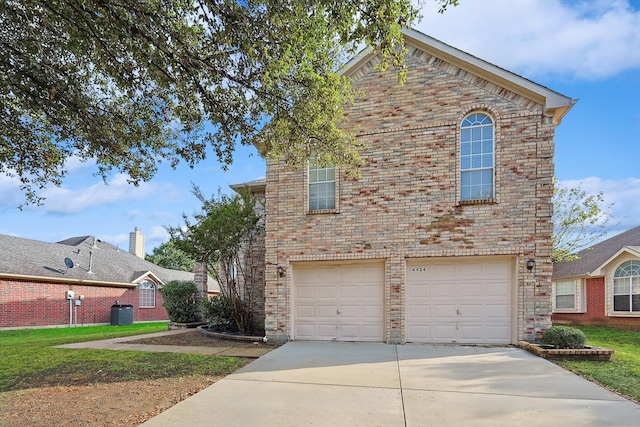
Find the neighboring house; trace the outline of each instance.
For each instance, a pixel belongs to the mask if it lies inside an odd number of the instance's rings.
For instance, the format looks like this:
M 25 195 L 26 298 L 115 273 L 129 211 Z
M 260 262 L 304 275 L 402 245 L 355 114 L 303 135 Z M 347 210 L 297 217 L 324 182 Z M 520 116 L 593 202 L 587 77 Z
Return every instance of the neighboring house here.
M 111 307 L 117 302 L 122 305 L 133 305 L 135 321 L 169 320 L 159 290 L 166 283 L 173 280 L 194 280 L 194 273 L 167 269 L 144 260 L 144 243 L 139 243 L 143 236 L 137 228 L 131 235 L 130 253 L 90 236 L 76 237 L 56 243 L 50 243 L 4 235 L 0 235 L 0 327 L 14 327 L 111 323 Z
M 367 52 L 348 63 L 345 72 L 361 95 L 346 108 L 347 128 L 353 130 L 363 147 L 361 177 L 351 178 L 336 168 L 314 166 L 294 171 L 281 160 L 268 160 L 266 182 L 266 260 L 265 319 L 266 335 L 275 339 L 310 340 L 510 344 L 522 339 L 536 339 L 551 325 L 551 256 L 554 131 L 576 101 L 416 31 L 405 31 L 407 76 L 405 85 L 399 85 L 393 69 L 381 74 L 374 68 L 380 59 Z
M 553 314 L 552 319 L 554 324 L 589 325 L 596 325 L 640 329 L 640 225 L 595 245 L 591 248 L 578 253 L 579 259 L 572 261 L 556 263 L 553 270 Z

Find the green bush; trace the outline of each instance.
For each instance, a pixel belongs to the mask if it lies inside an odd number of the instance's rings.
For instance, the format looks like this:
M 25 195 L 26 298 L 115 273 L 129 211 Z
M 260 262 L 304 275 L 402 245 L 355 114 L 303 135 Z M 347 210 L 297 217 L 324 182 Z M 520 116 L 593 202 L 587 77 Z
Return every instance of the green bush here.
M 547 344 L 559 349 L 577 349 L 584 348 L 586 340 L 586 337 L 584 333 L 578 329 L 570 327 L 560 326 L 553 326 L 545 331 L 542 337 L 542 343 Z
M 207 299 L 203 299 L 202 304 L 203 321 L 205 321 L 210 329 L 220 332 L 228 332 L 233 333 L 238 332 L 238 330 L 232 314 L 232 306 L 230 298 L 226 297 L 221 294 L 219 294 Z
M 196 314 L 197 305 L 196 298 L 198 290 L 196 284 L 192 281 L 172 281 L 161 287 L 161 293 L 164 301 L 163 304 L 168 314 L 170 321 L 181 323 L 188 323 L 198 321 Z

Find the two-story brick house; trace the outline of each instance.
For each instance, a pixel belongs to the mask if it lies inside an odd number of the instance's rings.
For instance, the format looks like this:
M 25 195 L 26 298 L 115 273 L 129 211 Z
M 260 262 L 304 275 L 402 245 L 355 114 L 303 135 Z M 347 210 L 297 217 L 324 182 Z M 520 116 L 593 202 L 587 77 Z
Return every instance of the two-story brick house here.
M 411 29 L 406 34 L 408 74 L 405 85 L 399 85 L 393 70 L 381 74 L 374 68 L 378 57 L 367 52 L 349 62 L 345 72 L 362 95 L 346 109 L 348 124 L 365 147 L 360 178 L 350 178 L 341 170 L 313 166 L 295 172 L 282 161 L 268 161 L 266 183 L 266 250 L 265 327 L 267 336 L 280 339 L 406 342 L 437 342 L 506 344 L 534 338 L 551 325 L 551 256 L 554 129 L 576 101 Z

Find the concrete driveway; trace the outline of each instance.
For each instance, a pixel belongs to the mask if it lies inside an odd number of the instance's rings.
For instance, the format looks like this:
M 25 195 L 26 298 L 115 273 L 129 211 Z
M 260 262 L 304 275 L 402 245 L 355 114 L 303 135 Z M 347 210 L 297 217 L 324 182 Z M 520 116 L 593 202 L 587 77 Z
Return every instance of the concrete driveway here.
M 520 349 L 459 346 L 291 342 L 273 351 L 145 423 L 144 427 L 163 426 L 279 426 L 383 426 L 387 427 L 442 426 L 615 426 L 640 426 L 640 406 Z

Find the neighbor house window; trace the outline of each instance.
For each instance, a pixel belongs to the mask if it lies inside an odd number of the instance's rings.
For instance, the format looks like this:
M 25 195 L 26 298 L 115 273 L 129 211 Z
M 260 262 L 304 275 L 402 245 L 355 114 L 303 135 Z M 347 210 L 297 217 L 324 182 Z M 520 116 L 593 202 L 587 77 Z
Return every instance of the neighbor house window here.
M 564 281 L 560 282 L 555 282 L 555 308 L 560 310 L 565 309 L 576 309 L 576 290 L 575 281 Z
M 326 210 L 335 209 L 336 190 L 336 172 L 335 167 L 321 167 L 314 163 L 310 163 L 308 171 L 309 180 L 308 193 L 308 205 L 309 211 Z
M 156 303 L 156 299 L 155 286 L 151 281 L 145 280 L 139 284 L 138 288 L 139 296 L 139 308 L 155 308 Z
M 473 200 L 485 200 L 494 198 L 494 122 L 488 115 L 480 113 L 473 113 L 465 118 L 461 124 L 460 147 L 460 197 L 462 201 Z
M 613 306 L 614 312 L 629 312 L 636 313 L 640 312 L 640 261 L 631 260 L 624 263 L 619 266 L 614 273 L 613 286 Z

